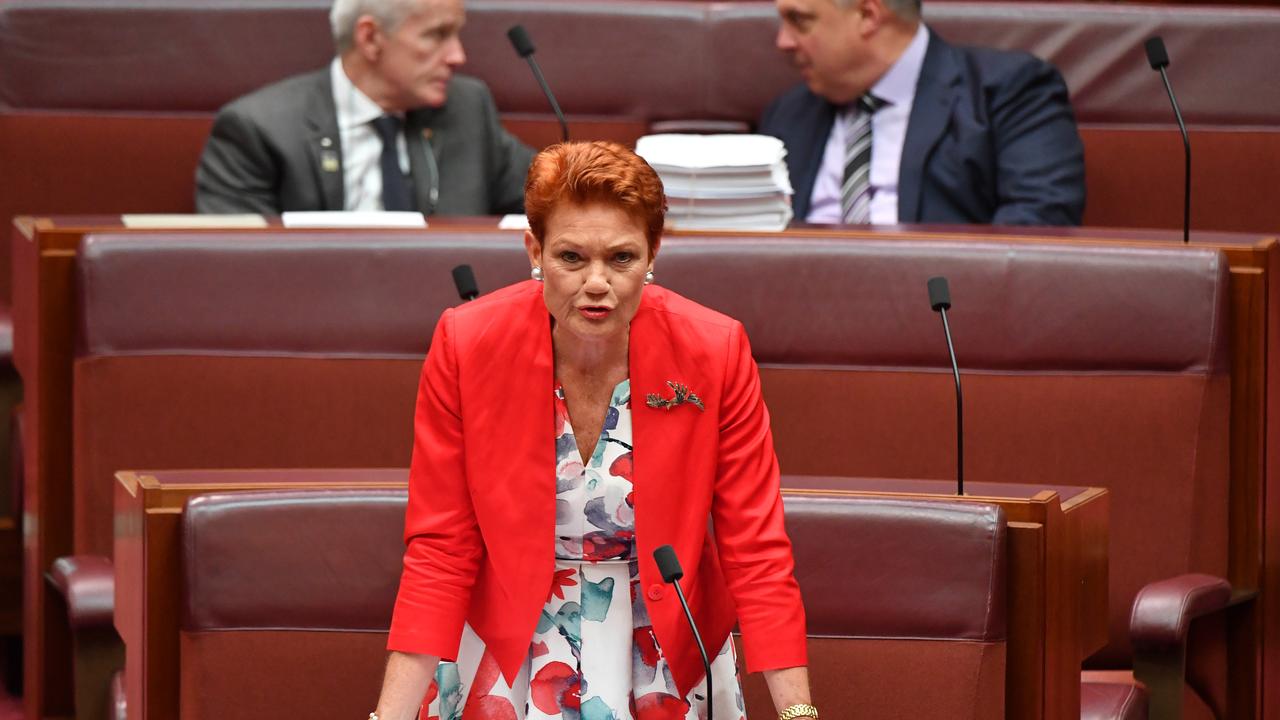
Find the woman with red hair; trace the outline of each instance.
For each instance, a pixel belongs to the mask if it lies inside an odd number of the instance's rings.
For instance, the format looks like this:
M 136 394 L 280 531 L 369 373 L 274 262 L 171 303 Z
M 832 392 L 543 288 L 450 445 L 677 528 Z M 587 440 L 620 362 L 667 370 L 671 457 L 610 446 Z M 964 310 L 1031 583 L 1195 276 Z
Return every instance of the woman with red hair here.
M 553 145 L 535 157 L 526 182 L 527 250 L 533 278 L 443 313 L 423 369 L 417 404 L 403 573 L 388 644 L 391 654 L 375 720 L 412 720 L 426 698 L 423 717 L 433 720 L 694 720 L 708 716 L 708 703 L 720 720 L 745 718 L 730 630 L 739 624 L 748 671 L 763 671 L 780 719 L 818 718 L 808 693 L 804 615 L 784 525 L 778 470 L 756 368 L 742 324 L 653 284 L 666 206 L 661 180 L 645 161 L 618 144 L 596 142 Z M 675 593 L 663 583 L 652 552 L 669 543 L 685 568 L 681 585 L 712 659 L 708 679 Z

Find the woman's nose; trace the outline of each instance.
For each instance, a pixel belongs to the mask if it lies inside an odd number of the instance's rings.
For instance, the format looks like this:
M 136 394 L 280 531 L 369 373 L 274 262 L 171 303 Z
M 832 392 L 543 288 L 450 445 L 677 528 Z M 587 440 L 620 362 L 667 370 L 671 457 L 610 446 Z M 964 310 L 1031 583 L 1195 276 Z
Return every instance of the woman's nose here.
M 584 290 L 589 293 L 598 294 L 607 292 L 609 288 L 608 270 L 603 263 L 597 264 L 593 263 L 588 269 L 586 281 L 584 285 Z

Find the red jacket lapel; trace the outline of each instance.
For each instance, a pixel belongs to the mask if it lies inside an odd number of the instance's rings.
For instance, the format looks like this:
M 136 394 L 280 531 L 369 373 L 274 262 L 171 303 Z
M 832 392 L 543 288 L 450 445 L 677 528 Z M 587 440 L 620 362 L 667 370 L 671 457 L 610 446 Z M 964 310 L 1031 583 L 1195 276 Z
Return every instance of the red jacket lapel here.
M 478 316 L 468 329 L 478 335 L 466 345 L 474 349 L 471 356 L 459 361 L 464 401 L 472 404 L 463 408 L 468 469 L 477 519 L 497 578 L 515 608 L 528 607 L 530 594 L 546 593 L 554 567 L 555 476 L 553 382 L 553 364 L 549 317 L 538 285 L 529 281 L 515 288 L 519 296 L 514 312 L 488 312 Z M 525 636 L 533 634 L 531 623 Z

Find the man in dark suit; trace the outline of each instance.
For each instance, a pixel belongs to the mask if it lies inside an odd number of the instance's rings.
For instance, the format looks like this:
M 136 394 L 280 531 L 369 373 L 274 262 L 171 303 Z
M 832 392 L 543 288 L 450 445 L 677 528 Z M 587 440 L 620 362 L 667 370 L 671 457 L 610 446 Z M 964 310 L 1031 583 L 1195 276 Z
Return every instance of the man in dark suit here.
M 765 112 L 759 130 L 784 140 L 798 220 L 838 223 L 945 223 L 1079 225 L 1085 204 L 1083 150 L 1063 80 L 1054 67 L 1026 53 L 950 46 L 920 22 L 920 0 L 775 0 L 782 21 L 776 44 L 800 70 L 806 83 L 781 95 Z
M 338 55 L 326 69 L 290 78 L 233 101 L 218 113 L 196 174 L 196 207 L 202 213 L 276 213 L 301 210 L 414 210 L 426 213 L 480 215 L 522 211 L 524 181 L 533 152 L 502 129 L 491 94 L 481 81 L 453 74 L 466 60 L 459 33 L 465 19 L 462 0 L 335 0 L 330 16 Z

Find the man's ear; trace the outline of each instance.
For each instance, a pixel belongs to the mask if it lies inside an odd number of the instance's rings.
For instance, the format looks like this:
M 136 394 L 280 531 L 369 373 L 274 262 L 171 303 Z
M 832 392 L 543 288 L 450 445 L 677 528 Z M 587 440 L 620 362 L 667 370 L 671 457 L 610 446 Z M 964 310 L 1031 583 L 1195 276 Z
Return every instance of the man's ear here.
M 381 54 L 382 30 L 377 20 L 371 15 L 362 15 L 356 21 L 353 34 L 353 43 L 357 51 L 364 60 L 370 63 L 376 62 Z
M 857 13 L 859 20 L 859 29 L 864 37 L 872 34 L 889 19 L 888 16 L 890 12 L 883 0 L 852 0 L 853 10 Z

